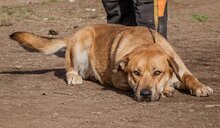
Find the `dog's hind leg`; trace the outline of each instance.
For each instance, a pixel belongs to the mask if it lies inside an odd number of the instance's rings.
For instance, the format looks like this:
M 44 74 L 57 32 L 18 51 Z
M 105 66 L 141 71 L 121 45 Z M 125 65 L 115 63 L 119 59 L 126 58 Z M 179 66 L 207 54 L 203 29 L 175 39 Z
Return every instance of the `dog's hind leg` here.
M 82 29 L 76 33 L 71 37 L 68 40 L 68 42 L 65 55 L 66 61 L 66 77 L 68 85 L 76 85 L 84 83 L 82 78 L 86 79 L 87 75 L 88 76 L 90 65 L 88 54 L 88 52 L 91 46 L 94 41 L 93 36 L 93 32 L 91 28 L 86 28 Z
M 83 82 L 82 77 L 78 75 L 78 71 L 74 70 L 73 61 L 73 57 L 70 49 L 69 48 L 67 49 L 66 50 L 65 56 L 66 60 L 66 68 L 65 66 L 66 70 L 66 74 L 67 84 L 70 85 L 75 85 L 82 84 Z

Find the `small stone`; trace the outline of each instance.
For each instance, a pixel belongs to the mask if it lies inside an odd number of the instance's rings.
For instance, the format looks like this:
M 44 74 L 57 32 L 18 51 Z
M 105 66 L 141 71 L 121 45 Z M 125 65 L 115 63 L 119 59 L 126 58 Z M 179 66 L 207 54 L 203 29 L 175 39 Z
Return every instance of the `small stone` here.
M 190 109 L 189 112 L 194 112 L 195 110 L 194 109 Z
M 52 30 L 49 30 L 48 35 L 58 35 L 58 32 L 54 30 L 50 29 Z
M 77 0 L 69 0 L 69 2 L 73 3 L 74 2 Z
M 47 93 L 42 93 L 41 96 L 45 96 L 46 94 Z
M 52 118 L 54 118 L 59 115 L 56 111 L 55 113 L 52 114 Z
M 80 26 L 76 25 L 72 28 L 78 28 Z
M 103 113 L 101 112 L 93 112 L 91 113 L 99 116 Z
M 20 65 L 16 65 L 15 68 L 17 69 L 21 69 L 23 67 Z
M 114 70 L 111 72 L 116 73 L 117 73 L 117 70 L 116 69 L 112 69 Z
M 93 8 L 87 8 L 84 10 L 91 12 L 95 12 L 97 10 Z
M 217 105 L 205 105 L 205 108 L 211 108 L 216 107 L 220 107 L 220 104 L 215 104 Z

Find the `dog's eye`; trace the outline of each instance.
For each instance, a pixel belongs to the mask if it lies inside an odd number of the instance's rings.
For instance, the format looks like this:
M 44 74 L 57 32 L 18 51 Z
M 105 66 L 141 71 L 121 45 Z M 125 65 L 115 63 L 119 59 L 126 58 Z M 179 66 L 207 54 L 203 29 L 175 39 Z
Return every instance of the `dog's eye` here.
M 158 70 L 154 72 L 153 75 L 156 76 L 160 75 L 162 72 Z
M 140 76 L 141 75 L 140 72 L 136 71 L 133 71 L 133 74 L 137 76 Z

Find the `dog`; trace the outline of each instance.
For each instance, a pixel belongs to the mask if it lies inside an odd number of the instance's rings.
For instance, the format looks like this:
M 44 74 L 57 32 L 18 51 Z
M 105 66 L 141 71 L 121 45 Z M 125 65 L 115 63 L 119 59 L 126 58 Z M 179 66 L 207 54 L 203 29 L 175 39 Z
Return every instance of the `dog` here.
M 83 83 L 83 79 L 97 81 L 101 84 L 113 85 L 116 88 L 122 90 L 132 90 L 134 93 L 134 98 L 138 101 L 155 101 L 159 100 L 161 96 L 165 96 L 169 97 L 173 95 L 175 88 L 180 89 L 189 90 L 192 95 L 199 97 L 209 96 L 213 94 L 213 90 L 209 87 L 203 84 L 188 70 L 179 56 L 173 49 L 167 40 L 154 30 L 139 26 L 131 27 L 121 25 L 107 24 L 96 24 L 94 25 L 86 26 L 70 36 L 63 38 L 51 38 L 39 36 L 28 32 L 16 32 L 10 35 L 10 38 L 20 43 L 22 47 L 47 54 L 53 54 L 64 48 L 66 49 L 65 56 L 67 85 L 78 85 Z

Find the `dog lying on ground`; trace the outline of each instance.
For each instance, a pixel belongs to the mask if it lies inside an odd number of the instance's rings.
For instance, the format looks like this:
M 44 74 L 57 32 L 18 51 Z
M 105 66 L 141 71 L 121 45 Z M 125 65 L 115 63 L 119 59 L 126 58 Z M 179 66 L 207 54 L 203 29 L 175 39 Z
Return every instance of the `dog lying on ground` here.
M 102 24 L 98 24 L 85 27 L 74 34 L 62 39 L 55 39 L 38 36 L 34 34 L 25 32 L 16 32 L 9 36 L 10 38 L 19 42 L 21 46 L 30 49 L 48 54 L 53 54 L 62 49 L 62 48 L 66 48 L 65 56 L 66 62 L 66 76 L 68 85 L 75 85 L 82 84 L 84 79 L 88 79 L 98 81 L 102 84 L 107 84 L 112 85 L 116 88 L 122 90 L 133 90 L 136 101 L 155 101 L 160 99 L 161 95 L 172 96 L 174 88 L 188 90 L 194 95 L 200 97 L 212 95 L 213 91 L 210 87 L 206 86 L 197 80 L 197 79 L 185 66 L 183 62 L 165 38 L 164 38 L 155 31 L 144 27 L 129 27 L 120 25 Z M 155 40 L 156 33 L 158 38 Z

